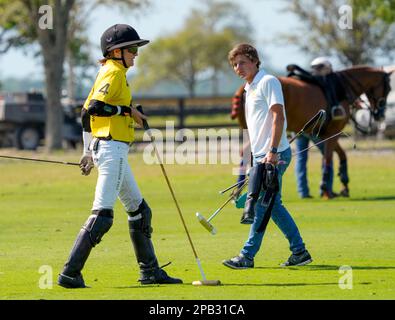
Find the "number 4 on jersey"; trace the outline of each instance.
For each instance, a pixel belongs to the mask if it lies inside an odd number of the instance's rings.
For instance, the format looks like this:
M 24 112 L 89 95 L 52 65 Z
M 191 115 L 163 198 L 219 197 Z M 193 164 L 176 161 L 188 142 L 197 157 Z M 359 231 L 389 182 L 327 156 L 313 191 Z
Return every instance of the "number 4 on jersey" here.
M 108 89 L 110 85 L 111 84 L 106 83 L 108 84 L 106 84 L 98 91 L 100 92 L 104 94 L 104 95 L 108 94 Z

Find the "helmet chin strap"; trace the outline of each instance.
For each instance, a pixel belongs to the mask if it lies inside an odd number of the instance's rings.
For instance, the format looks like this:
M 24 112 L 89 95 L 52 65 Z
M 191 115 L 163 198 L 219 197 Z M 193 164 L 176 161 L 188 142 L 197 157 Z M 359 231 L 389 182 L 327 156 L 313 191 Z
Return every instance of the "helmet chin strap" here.
M 124 58 L 124 51 L 121 47 L 121 52 L 122 62 L 125 68 L 128 68 L 128 65 L 127 67 L 126 62 Z
M 126 62 L 124 58 L 124 52 L 122 48 L 121 49 L 121 58 L 118 58 L 114 57 L 110 59 L 117 60 L 121 60 L 125 68 L 129 68 L 128 67 L 126 64 Z

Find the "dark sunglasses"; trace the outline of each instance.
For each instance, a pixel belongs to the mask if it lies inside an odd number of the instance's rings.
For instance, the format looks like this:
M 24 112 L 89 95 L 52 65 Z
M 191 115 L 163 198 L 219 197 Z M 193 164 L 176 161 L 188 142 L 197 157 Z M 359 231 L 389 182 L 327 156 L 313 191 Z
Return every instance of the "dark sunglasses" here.
M 138 46 L 132 46 L 124 49 L 128 51 L 127 52 L 134 54 L 137 54 L 138 52 Z

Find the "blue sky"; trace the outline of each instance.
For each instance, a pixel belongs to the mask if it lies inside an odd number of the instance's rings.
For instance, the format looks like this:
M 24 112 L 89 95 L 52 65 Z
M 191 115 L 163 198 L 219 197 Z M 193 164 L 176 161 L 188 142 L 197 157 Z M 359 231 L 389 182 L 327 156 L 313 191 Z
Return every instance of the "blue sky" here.
M 115 23 L 128 23 L 137 29 L 141 37 L 153 40 L 158 37 L 174 31 L 180 29 L 185 19 L 193 7 L 199 7 L 200 0 L 152 0 L 154 5 L 140 13 L 131 13 L 127 15 L 116 9 L 102 8 L 95 10 L 89 19 L 89 32 L 92 43 L 99 43 L 100 36 L 105 29 Z M 294 15 L 284 11 L 285 0 L 244 0 L 240 2 L 255 30 L 256 45 L 263 54 L 264 66 L 265 60 L 278 70 L 283 70 L 288 63 L 296 63 L 306 66 L 309 62 L 310 58 L 293 47 L 278 44 L 273 42 L 279 32 L 286 32 L 295 28 L 299 24 Z M 0 78 L 12 76 L 20 78 L 26 77 L 33 78 L 43 78 L 43 70 L 39 58 L 34 58 L 31 49 L 24 50 L 11 50 L 6 55 L 0 56 L 1 71 Z M 98 46 L 92 53 L 93 58 L 100 58 L 100 52 Z

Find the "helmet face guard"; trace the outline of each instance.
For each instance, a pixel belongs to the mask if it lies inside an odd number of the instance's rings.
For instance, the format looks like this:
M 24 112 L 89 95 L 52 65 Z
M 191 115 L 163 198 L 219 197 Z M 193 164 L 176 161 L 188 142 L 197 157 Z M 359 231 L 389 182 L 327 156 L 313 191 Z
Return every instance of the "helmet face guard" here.
M 146 40 L 140 38 L 136 30 L 132 27 L 128 25 L 124 24 L 117 24 L 112 26 L 105 31 L 101 37 L 101 48 L 103 56 L 107 57 L 110 52 L 115 49 L 120 48 L 126 47 L 134 45 L 139 46 L 143 46 L 150 42 Z

